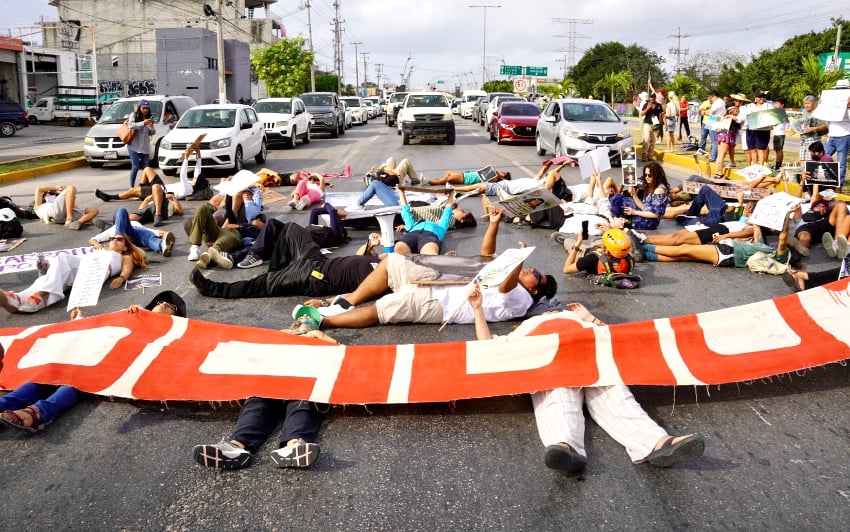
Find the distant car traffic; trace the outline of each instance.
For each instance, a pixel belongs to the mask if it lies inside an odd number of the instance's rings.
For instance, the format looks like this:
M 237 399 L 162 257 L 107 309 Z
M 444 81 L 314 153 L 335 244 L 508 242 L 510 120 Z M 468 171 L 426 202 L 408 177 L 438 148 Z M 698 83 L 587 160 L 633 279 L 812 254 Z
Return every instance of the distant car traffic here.
M 368 108 L 361 97 L 351 96 L 348 96 L 340 98 L 352 111 L 352 120 L 355 125 L 364 125 L 368 123 Z
M 281 141 L 289 148 L 295 148 L 297 139 L 301 139 L 305 144 L 310 142 L 311 115 L 306 109 L 304 102 L 298 97 L 290 98 L 268 98 L 262 99 L 253 104 L 259 118 L 264 124 L 267 140 L 270 145 Z
M 202 134 L 206 135 L 201 142 L 202 167 L 206 169 L 226 169 L 235 173 L 243 169 L 244 159 L 253 157 L 258 165 L 266 161 L 267 153 L 267 142 L 264 126 L 253 107 L 239 104 L 208 104 L 194 107 L 187 112 L 161 142 L 159 153 L 159 165 L 166 174 L 175 174 L 179 167 L 178 160 L 187 148 Z
M 486 120 L 486 112 L 489 104 L 492 99 L 499 96 L 514 96 L 514 94 L 505 92 L 495 92 L 484 95 L 483 99 L 478 99 L 475 104 L 478 108 L 478 115 L 477 123 L 483 127 L 488 127 L 488 123 Z
M 488 127 L 488 129 L 492 119 L 493 114 L 500 104 L 507 101 L 517 101 L 522 102 L 527 101 L 522 98 L 518 96 L 512 95 L 507 96 L 503 95 L 496 95 L 490 100 L 486 110 L 485 117 L 485 123 Z
M 632 139 L 624 120 L 607 104 L 598 100 L 582 99 L 558 99 L 550 101 L 537 121 L 536 148 L 538 155 L 545 155 L 547 151 L 554 153 L 556 157 L 566 155 L 575 157 L 600 147 L 607 147 L 613 165 L 620 165 L 619 149 L 632 145 Z
M 390 95 L 387 105 L 385 120 L 386 125 L 391 127 L 396 124 L 398 110 L 402 105 L 408 92 L 396 92 Z
M 311 129 L 311 133 L 328 133 L 334 138 L 339 136 L 345 134 L 345 113 L 341 102 L 338 95 L 333 92 L 313 92 L 309 93 L 305 93 L 300 96 L 312 116 Z
M 493 113 L 493 117 L 490 123 L 490 140 L 496 140 L 498 144 L 509 143 L 534 143 L 538 120 L 541 110 L 536 104 L 525 102 L 509 101 L 501 104 L 497 110 Z

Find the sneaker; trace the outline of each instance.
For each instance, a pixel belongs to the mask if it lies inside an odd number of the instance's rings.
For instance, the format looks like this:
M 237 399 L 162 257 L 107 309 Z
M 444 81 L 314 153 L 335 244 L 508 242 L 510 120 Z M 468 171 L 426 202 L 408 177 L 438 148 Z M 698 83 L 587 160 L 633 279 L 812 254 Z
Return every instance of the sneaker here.
M 847 255 L 848 251 L 848 240 L 844 235 L 840 235 L 835 238 L 836 254 L 836 258 L 840 259 L 844 259 Z
M 647 236 L 642 232 L 632 229 L 629 231 L 632 237 L 637 239 L 641 244 L 645 243 Z
M 229 253 L 217 250 L 216 248 L 209 248 L 208 253 L 213 262 L 226 269 L 232 269 L 234 264 L 232 258 Z
M 787 239 L 787 245 L 791 247 L 797 251 L 801 256 L 806 257 L 810 256 L 810 249 L 807 247 L 794 236 L 789 236 Z
M 163 243 L 164 245 L 162 253 L 163 257 L 170 257 L 172 254 L 175 241 L 175 235 L 171 232 L 167 232 L 164 237 Z
M 288 202 L 288 206 L 293 209 L 295 209 L 296 205 L 298 200 L 297 200 L 293 198 Z
M 80 222 L 76 220 L 71 220 L 73 221 L 69 221 L 65 222 L 64 227 L 67 229 L 76 231 L 80 230 L 81 226 Z
M 642 241 L 640 241 L 638 237 L 632 234 L 630 249 L 630 253 L 636 263 L 645 262 L 645 257 L 644 250 Z M 629 231 L 633 233 L 635 231 Z
M 824 233 L 822 240 L 822 244 L 827 255 L 831 258 L 835 258 L 837 254 L 836 245 L 835 241 L 830 233 Z
M 296 210 L 303 210 L 308 206 L 309 206 L 311 202 L 309 197 L 305 195 L 300 198 L 296 204 L 295 207 Z
M 568 473 L 576 473 L 584 469 L 587 462 L 586 458 L 577 453 L 565 444 L 554 444 L 546 447 L 544 451 L 544 462 L 547 467 L 564 471 Z
M 288 442 L 286 446 L 271 452 L 271 458 L 279 468 L 306 468 L 313 464 L 319 456 L 320 450 L 319 446 L 314 443 L 309 443 L 300 438 Z
M 34 313 L 39 311 L 47 306 L 45 299 L 36 294 L 32 294 L 18 306 L 18 311 L 22 313 Z
M 95 218 L 92 223 L 98 230 L 103 231 L 104 231 L 113 225 L 112 223 L 106 221 L 99 218 Z
M 238 269 L 239 267 L 244 269 L 256 267 L 262 265 L 264 261 L 258 256 L 253 254 L 250 254 L 237 264 Z
M 163 217 L 160 215 L 155 215 L 153 225 L 154 227 L 158 227 L 162 225 L 163 223 Z
M 111 199 L 108 194 L 105 193 L 98 189 L 96 189 L 95 192 L 96 197 L 100 199 L 105 202 L 107 202 Z
M 198 260 L 197 267 L 203 269 L 207 269 L 211 261 L 211 256 L 208 252 L 204 252 L 200 254 Z
M 17 294 L 9 290 L 0 290 L 0 306 L 10 313 L 18 313 L 22 300 Z
M 701 149 L 697 149 L 696 154 L 699 156 L 704 156 L 708 155 L 708 152 L 706 150 L 699 148 Z
M 207 295 L 211 292 L 210 287 L 211 289 L 212 282 L 207 279 L 200 270 L 197 266 L 192 269 L 189 277 L 190 281 L 199 291 L 203 295 Z
M 195 245 L 192 245 L 189 252 L 188 259 L 190 261 L 197 261 L 199 260 L 200 252 L 199 246 Z
M 724 168 L 735 168 L 737 167 L 736 163 L 730 162 L 731 163 L 726 163 L 724 164 Z
M 250 452 L 235 445 L 227 441 L 223 441 L 216 444 L 197 445 L 193 449 L 193 457 L 196 462 L 202 466 L 218 469 L 234 470 L 246 467 L 250 461 L 252 457 Z

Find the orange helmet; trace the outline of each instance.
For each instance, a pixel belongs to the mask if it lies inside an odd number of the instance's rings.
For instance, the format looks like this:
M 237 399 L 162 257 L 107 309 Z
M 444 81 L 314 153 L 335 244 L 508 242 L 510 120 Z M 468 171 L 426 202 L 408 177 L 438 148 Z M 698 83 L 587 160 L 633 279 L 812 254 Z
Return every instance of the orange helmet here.
M 628 234 L 621 229 L 613 228 L 604 232 L 602 236 L 602 242 L 605 249 L 609 254 L 617 258 L 624 258 L 628 256 L 631 248 L 631 240 Z

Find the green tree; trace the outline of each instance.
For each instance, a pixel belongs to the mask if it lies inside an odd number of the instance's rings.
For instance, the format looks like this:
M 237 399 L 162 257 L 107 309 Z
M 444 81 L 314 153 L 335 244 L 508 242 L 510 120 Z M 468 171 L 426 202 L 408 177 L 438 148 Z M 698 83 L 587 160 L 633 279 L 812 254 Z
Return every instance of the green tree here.
M 316 91 L 325 92 L 337 92 L 339 85 L 339 80 L 337 75 L 328 73 L 322 74 L 317 73 L 315 80 Z M 309 79 L 307 79 L 308 85 L 304 92 L 309 91 Z
M 513 82 L 508 80 L 492 80 L 484 83 L 482 90 L 488 92 L 506 92 L 513 93 Z
M 695 80 L 685 75 L 677 74 L 669 86 L 669 90 L 673 92 L 681 98 L 690 96 L 691 98 L 699 96 L 700 88 L 699 83 Z
M 603 91 L 607 91 L 610 95 L 609 104 L 613 105 L 615 101 L 615 95 L 618 95 L 618 89 L 625 100 L 634 83 L 634 79 L 630 72 L 626 71 L 619 72 L 609 72 L 594 85 L 594 95 L 601 97 L 604 101 L 604 95 Z
M 661 69 L 664 59 L 645 48 L 634 44 L 628 47 L 618 42 L 606 42 L 598 44 L 587 51 L 574 67 L 570 68 L 570 76 L 575 82 L 578 93 L 583 96 L 592 94 L 595 86 L 607 73 L 625 71 L 629 72 L 634 80 L 646 80 L 650 75 L 654 85 L 659 88 L 667 83 L 667 76 Z
M 313 54 L 305 47 L 306 41 L 302 38 L 293 38 L 291 39 L 283 39 L 268 47 L 255 50 L 251 58 L 251 64 L 257 72 L 257 77 L 265 83 L 270 97 L 285 97 L 302 93 L 309 86 L 310 74 L 310 67 L 314 59 Z
M 836 82 L 844 76 L 844 72 L 840 70 L 825 71 L 821 66 L 817 57 L 813 54 L 800 60 L 803 70 L 803 74 L 790 89 L 788 93 L 788 99 L 799 106 L 807 94 L 818 96 L 823 90 L 828 89 L 834 86 Z

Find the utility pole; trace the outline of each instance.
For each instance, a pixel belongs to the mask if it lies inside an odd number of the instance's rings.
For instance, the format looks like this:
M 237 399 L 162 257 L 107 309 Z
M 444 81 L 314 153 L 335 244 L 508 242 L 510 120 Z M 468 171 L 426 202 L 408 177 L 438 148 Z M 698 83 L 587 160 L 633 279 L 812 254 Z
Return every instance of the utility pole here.
M 840 45 L 841 39 L 842 27 L 840 23 L 836 22 L 837 29 L 837 33 L 835 45 L 835 49 L 833 57 L 833 69 L 839 69 Z
M 577 24 L 593 24 L 595 20 L 585 19 L 552 18 L 554 22 L 568 25 L 568 30 L 566 33 L 555 35 L 555 37 L 566 37 L 568 40 L 568 45 L 566 49 L 558 49 L 557 52 L 565 52 L 568 54 L 563 61 L 564 67 L 564 77 L 566 77 L 569 69 L 576 64 L 575 56 L 577 51 L 576 38 L 590 38 L 586 35 L 580 34 L 576 31 Z
M 305 6 L 307 10 L 308 20 L 308 31 L 309 47 L 312 57 L 311 59 L 310 72 L 311 92 L 315 92 L 316 89 L 315 84 L 315 60 L 313 44 L 312 31 L 311 17 L 310 0 L 305 0 Z
M 218 0 L 218 8 L 216 13 L 217 29 L 217 44 L 218 66 L 218 77 L 219 99 L 219 103 L 222 104 L 226 102 L 225 66 L 224 63 L 225 59 L 224 55 L 223 32 L 222 12 L 223 4 L 223 0 Z
M 688 54 L 688 48 L 683 49 L 681 46 L 681 39 L 689 37 L 689 34 L 681 34 L 681 28 L 679 27 L 676 34 L 670 35 L 670 37 L 676 37 L 676 46 L 669 49 L 669 53 L 675 56 L 675 61 L 674 74 L 681 74 L 684 70 L 684 56 Z
M 467 7 L 474 8 L 484 8 L 483 29 L 483 42 L 482 65 L 482 88 L 486 82 L 486 17 L 488 8 L 501 8 L 501 5 L 470 5 Z
M 364 82 L 363 80 L 364 85 L 364 87 L 367 82 L 367 71 L 368 73 L 367 66 L 367 58 L 369 54 L 369 52 L 361 52 L 360 55 L 361 55 L 363 60 L 364 74 Z
M 377 86 L 379 91 L 381 91 L 381 95 L 383 94 L 381 82 L 381 81 L 383 74 L 383 64 L 377 63 L 375 65 L 376 70 Z
M 339 12 L 340 4 L 339 0 L 335 0 L 333 4 L 335 16 L 332 22 L 334 29 L 334 57 L 335 69 L 338 79 L 338 85 L 337 92 L 341 94 L 343 63 L 341 37 L 342 30 L 340 25 L 345 21 L 340 19 L 340 14 Z
M 356 76 L 355 91 L 355 95 L 357 94 L 357 90 L 360 86 L 359 81 L 359 64 L 357 60 L 359 52 L 358 51 L 358 46 L 363 42 L 351 42 L 349 43 L 355 46 L 355 70 Z M 365 76 L 365 71 L 364 74 Z

